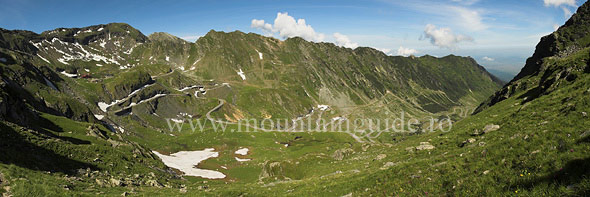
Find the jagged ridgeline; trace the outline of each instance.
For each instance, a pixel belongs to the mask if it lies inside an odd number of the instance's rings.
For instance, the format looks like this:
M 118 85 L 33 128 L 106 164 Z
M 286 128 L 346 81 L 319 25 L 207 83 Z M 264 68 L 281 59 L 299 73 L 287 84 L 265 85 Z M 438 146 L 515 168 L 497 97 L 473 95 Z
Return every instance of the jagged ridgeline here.
M 310 116 L 334 121 L 343 119 L 396 117 L 401 113 L 418 119 L 448 115 L 455 120 L 462 119 L 456 111 L 470 111 L 500 87 L 502 82 L 490 74 L 472 58 L 452 55 L 440 58 L 430 56 L 416 57 L 388 56 L 378 50 L 362 47 L 353 50 L 328 43 L 315 43 L 296 38 L 280 40 L 251 33 L 212 31 L 192 43 L 166 33 L 157 33 L 147 36 L 127 24 L 113 23 L 80 28 L 60 28 L 39 34 L 28 31 L 0 29 L 0 118 L 1 122 L 0 183 L 17 187 L 0 190 L 25 195 L 58 195 L 65 189 L 83 193 L 83 187 L 94 193 L 106 187 L 164 187 L 177 188 L 183 184 L 176 172 L 165 166 L 150 150 L 173 152 L 214 147 L 223 153 L 214 166 L 233 165 L 234 170 L 220 170 L 228 175 L 228 180 L 243 183 L 281 179 L 305 179 L 332 170 L 332 165 L 319 165 L 316 157 L 300 157 L 318 150 L 318 155 L 330 155 L 339 148 L 339 160 L 347 161 L 345 155 L 353 153 L 350 145 L 367 139 L 354 139 L 343 133 L 308 134 L 278 133 L 189 133 L 186 125 L 178 132 L 169 131 L 170 123 L 186 123 L 188 119 L 199 120 L 217 119 L 228 122 L 236 122 L 245 119 L 295 119 Z M 236 163 L 230 151 L 246 144 L 261 154 L 251 165 Z M 292 164 L 277 162 L 299 157 L 303 166 L 315 166 L 316 171 L 306 171 Z M 372 140 L 391 141 L 393 133 Z M 294 151 L 275 155 L 287 147 Z M 212 125 L 205 125 L 205 131 L 211 131 Z M 278 128 L 290 127 L 289 121 Z M 109 195 L 121 191 L 114 188 Z M 61 178 L 64 174 L 75 178 Z M 237 169 L 248 170 L 249 174 Z
M 127 98 L 132 93 L 142 87 L 152 84 L 149 89 L 144 89 L 124 102 L 108 108 L 124 108 L 158 94 L 181 94 L 178 90 L 195 85 L 211 85 L 228 82 L 232 88 L 223 88 L 210 94 L 209 98 L 224 98 L 233 106 L 234 114 L 257 118 L 268 117 L 290 118 L 305 114 L 317 104 L 324 104 L 343 109 L 370 104 L 378 100 L 400 103 L 392 111 L 404 110 L 431 113 L 447 111 L 454 107 L 469 107 L 475 105 L 497 88 L 501 82 L 488 73 L 471 58 L 452 56 L 437 58 L 431 56 L 417 57 L 392 57 L 370 48 L 347 49 L 327 43 L 311 43 L 299 38 L 292 38 L 284 41 L 252 34 L 237 32 L 226 33 L 211 31 L 193 44 L 165 33 L 155 33 L 147 37 L 127 24 L 111 24 L 69 29 L 61 28 L 38 35 L 32 32 L 2 30 L 2 55 L 6 60 L 2 69 L 10 69 L 10 65 L 18 65 L 22 72 L 35 76 L 34 81 L 9 84 L 22 87 L 30 94 L 37 94 L 34 100 L 41 101 L 56 114 L 83 121 L 92 120 L 92 114 L 103 114 L 105 110 L 100 110 L 99 102 L 109 103 Z M 194 97 L 178 95 L 176 99 L 187 99 L 193 101 Z M 64 94 L 70 99 L 54 98 Z M 161 100 L 175 100 L 170 96 L 166 96 Z M 173 101 L 165 102 L 177 106 Z M 2 77 L 17 80 L 7 76 Z M 175 112 L 166 115 L 179 114 Z

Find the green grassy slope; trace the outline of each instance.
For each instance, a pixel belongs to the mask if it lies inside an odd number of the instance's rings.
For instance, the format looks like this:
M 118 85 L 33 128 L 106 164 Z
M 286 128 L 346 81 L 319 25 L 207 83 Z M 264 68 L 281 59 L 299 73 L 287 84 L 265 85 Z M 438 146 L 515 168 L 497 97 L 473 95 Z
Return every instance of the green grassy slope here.
M 383 164 L 395 158 L 410 160 L 405 151 L 406 145 L 418 146 L 424 135 L 389 133 L 374 139 L 360 138 L 374 143 L 360 143 L 347 133 L 267 132 L 253 129 L 249 132 L 215 132 L 209 121 L 202 131 L 192 132 L 188 120 L 208 122 L 207 115 L 226 121 L 253 118 L 257 120 L 268 118 L 291 119 L 308 114 L 313 118 L 379 118 L 403 111 L 416 118 L 454 114 L 453 121 L 462 119 L 454 113 L 457 108 L 472 109 L 500 86 L 500 82 L 470 58 L 452 56 L 442 57 L 393 57 L 371 48 L 346 49 L 329 43 L 311 43 L 297 37 L 283 41 L 254 34 L 211 32 L 192 44 L 165 33 L 155 33 L 147 37 L 127 24 L 113 23 L 82 28 L 58 29 L 37 34 L 31 32 L 0 29 L 0 57 L 7 60 L 0 63 L 0 105 L 1 135 L 0 192 L 16 195 L 119 195 L 123 193 L 154 195 L 174 194 L 215 195 L 271 195 L 279 192 L 287 194 L 326 194 L 332 190 L 338 194 L 378 191 L 364 188 L 374 176 L 381 176 Z M 198 150 L 213 147 L 221 155 L 198 164 L 200 168 L 217 170 L 227 175 L 226 179 L 212 180 L 190 177 L 181 178 L 152 154 L 151 149 L 167 153 L 187 150 Z M 249 162 L 237 162 L 234 152 L 241 147 L 250 147 Z M 185 120 L 180 131 L 169 131 L 169 118 Z M 228 130 L 251 128 L 246 126 L 228 125 Z M 319 104 L 329 105 L 330 109 L 320 112 Z M 241 69 L 246 75 L 245 81 L 238 73 Z M 216 111 L 221 100 L 226 103 Z M 278 126 L 287 128 L 290 122 Z M 271 126 L 260 123 L 254 126 Z

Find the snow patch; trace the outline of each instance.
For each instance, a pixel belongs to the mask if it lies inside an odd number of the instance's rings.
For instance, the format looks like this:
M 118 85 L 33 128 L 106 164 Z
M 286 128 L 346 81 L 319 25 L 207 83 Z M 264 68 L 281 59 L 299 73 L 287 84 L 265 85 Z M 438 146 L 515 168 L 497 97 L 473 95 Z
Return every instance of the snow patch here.
M 100 109 L 104 112 L 107 112 L 107 109 L 112 106 L 116 104 L 119 101 L 117 100 L 110 104 L 107 104 L 103 102 L 98 102 L 98 104 L 97 104 Z
M 62 63 L 62 64 L 69 65 L 68 61 L 67 63 L 63 58 L 58 58 L 58 61 Z
M 42 49 L 39 47 L 42 47 L 42 42 L 38 43 L 35 43 L 31 41 L 28 42 L 37 48 L 38 49 Z
M 169 61 L 170 57 L 168 56 L 166 56 L 166 61 Z
M 334 121 L 343 121 L 347 119 L 343 117 L 342 117 L 335 117 L 331 119 Z
M 240 162 L 250 161 L 252 159 L 243 159 L 236 157 L 235 158 L 236 160 Z
M 50 63 L 48 60 L 41 56 L 42 55 L 37 54 L 38 57 L 44 61 L 48 63 Z
M 100 115 L 94 114 L 94 117 L 99 120 L 102 120 L 104 117 L 104 115 Z
M 198 88 L 201 86 L 195 85 L 191 86 L 185 87 L 181 89 L 176 89 L 179 91 L 184 91 L 189 90 L 194 88 Z
M 255 49 L 256 51 L 259 55 L 259 59 L 262 60 L 263 60 L 263 54 Z
M 172 121 L 176 123 L 182 123 L 185 121 L 178 119 L 169 119 Z
M 249 151 L 249 149 L 247 148 L 242 148 L 240 149 L 236 151 L 235 150 L 235 154 L 243 155 L 247 155 Z
M 104 66 L 101 64 L 96 64 L 96 66 L 100 67 Z
M 103 38 L 99 44 L 102 48 L 106 48 L 105 47 L 107 43 Z
M 216 171 L 212 170 L 200 169 L 196 167 L 199 163 L 205 160 L 210 158 L 214 158 L 219 156 L 219 152 L 214 152 L 214 148 L 210 148 L 200 151 L 183 151 L 171 154 L 172 155 L 163 155 L 156 151 L 151 151 L 156 155 L 161 158 L 165 165 L 169 167 L 177 169 L 183 172 L 185 176 L 193 176 L 205 178 L 210 179 L 221 179 L 226 177 L 223 173 Z
M 97 30 L 97 31 L 101 31 L 105 28 L 103 28 L 102 27 Z
M 328 109 L 330 107 L 327 105 L 318 105 L 317 108 L 322 111 L 324 111 Z
M 246 77 L 243 71 L 242 70 L 241 68 L 238 73 L 237 71 L 237 74 L 243 79 L 241 80 L 246 80 Z
M 77 77 L 77 74 L 72 74 L 65 72 L 67 71 L 63 71 L 60 73 L 68 77 L 73 78 Z

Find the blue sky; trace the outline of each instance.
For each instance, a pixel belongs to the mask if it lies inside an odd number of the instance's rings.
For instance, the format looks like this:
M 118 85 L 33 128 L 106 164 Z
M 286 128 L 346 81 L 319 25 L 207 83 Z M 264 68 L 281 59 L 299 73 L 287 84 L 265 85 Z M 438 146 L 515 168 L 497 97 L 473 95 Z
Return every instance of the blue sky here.
M 122 1 L 102 1 L 0 0 L 0 27 L 7 29 L 21 29 L 30 30 L 38 33 L 60 27 L 78 27 L 115 22 L 125 22 L 135 27 L 147 35 L 154 32 L 167 32 L 192 41 L 212 30 L 253 32 L 282 39 L 294 36 L 300 36 L 312 41 L 332 42 L 345 47 L 367 46 L 379 49 L 391 55 L 425 55 L 444 56 L 450 54 L 473 57 L 481 64 L 488 68 L 517 73 L 524 64 L 526 58 L 532 55 L 535 46 L 541 37 L 553 31 L 557 25 L 562 25 L 584 0 L 416 0 L 412 1 L 390 0 L 353 1 L 346 0 L 330 1 L 307 0 L 299 1 L 139 1 L 132 0 Z

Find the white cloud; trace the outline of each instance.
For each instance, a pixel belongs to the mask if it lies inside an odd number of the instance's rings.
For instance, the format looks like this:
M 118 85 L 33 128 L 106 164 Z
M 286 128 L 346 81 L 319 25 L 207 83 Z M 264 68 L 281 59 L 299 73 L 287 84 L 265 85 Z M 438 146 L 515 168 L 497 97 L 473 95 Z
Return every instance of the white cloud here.
M 455 49 L 457 44 L 464 41 L 473 41 L 473 39 L 469 36 L 459 34 L 455 34 L 450 28 L 438 28 L 434 25 L 431 24 L 427 24 L 424 31 L 424 38 L 430 39 L 430 43 L 441 48 Z
M 337 32 L 333 34 L 333 36 L 335 40 L 335 44 L 339 46 L 355 49 L 356 48 L 359 46 L 357 43 L 351 42 L 349 38 L 345 35 L 341 34 Z
M 471 5 L 476 3 L 480 1 L 478 0 L 453 0 L 451 1 L 467 5 Z
M 494 60 L 496 59 L 492 58 L 486 56 L 482 58 L 483 60 L 488 61 L 496 61 Z
M 251 23 L 251 27 L 261 29 L 266 32 L 272 32 L 273 30 L 272 25 L 267 23 L 266 24 L 264 20 L 261 20 L 253 19 Z
M 278 12 L 273 25 L 266 23 L 262 20 L 252 19 L 251 27 L 263 30 L 263 31 L 268 32 L 277 33 L 283 38 L 300 37 L 307 40 L 312 41 L 320 42 L 324 40 L 325 36 L 324 34 L 318 33 L 309 25 L 307 25 L 305 19 L 300 19 L 296 20 L 291 16 L 288 15 L 288 13 L 282 13 Z
M 554 6 L 557 7 L 562 5 L 566 5 L 574 7 L 576 6 L 575 1 L 576 0 L 544 0 L 544 5 L 548 7 L 550 6 Z
M 576 0 L 544 0 L 544 5 L 547 7 L 553 6 L 556 7 L 561 7 L 564 13 L 564 17 L 567 19 L 571 17 L 573 13 L 572 12 L 567 6 L 574 7 L 576 7 Z
M 397 55 L 403 56 L 407 56 L 412 55 L 416 53 L 418 53 L 418 51 L 414 49 L 409 48 L 405 48 L 402 46 L 401 45 L 397 51 Z
M 452 17 L 454 17 L 458 24 L 467 30 L 476 31 L 484 30 L 488 28 L 488 25 L 484 24 L 481 16 L 481 12 L 480 11 L 467 8 L 463 7 L 450 6 L 447 8 L 451 11 Z
M 561 7 L 564 12 L 564 17 L 566 18 L 570 18 L 573 14 L 571 10 L 565 7 Z
M 380 51 L 386 54 L 387 55 L 393 55 L 391 52 L 392 50 L 388 48 L 375 48 L 375 49 Z
M 560 25 L 557 24 L 553 24 L 553 27 L 554 31 L 557 31 L 560 26 Z

